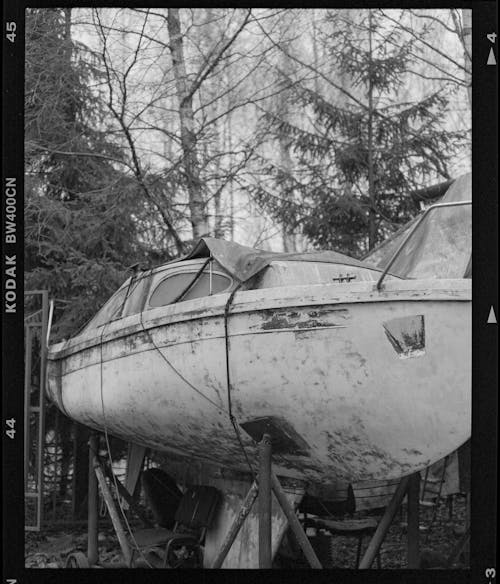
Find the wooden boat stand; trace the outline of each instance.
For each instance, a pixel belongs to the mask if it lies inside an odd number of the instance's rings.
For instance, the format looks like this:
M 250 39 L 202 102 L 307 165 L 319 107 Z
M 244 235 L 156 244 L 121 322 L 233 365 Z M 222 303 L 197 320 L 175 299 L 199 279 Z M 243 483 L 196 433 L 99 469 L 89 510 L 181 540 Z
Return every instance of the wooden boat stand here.
M 408 516 L 407 539 L 407 560 L 409 569 L 418 569 L 420 565 L 419 538 L 419 497 L 420 473 L 414 473 L 414 474 L 403 478 L 400 482 L 392 498 L 383 515 L 359 565 L 359 569 L 367 569 L 371 567 L 374 560 L 378 553 L 393 520 L 403 500 L 406 493 L 408 497 Z
M 259 500 L 259 569 L 271 569 L 272 561 L 271 527 L 272 527 L 271 516 L 272 493 L 273 491 L 304 554 L 312 568 L 322 569 L 322 567 L 289 501 L 272 469 L 272 449 L 271 438 L 269 434 L 264 434 L 259 444 L 259 481 L 254 481 L 241 506 L 238 514 L 232 524 L 211 567 L 216 569 L 221 567 L 246 518 L 249 514 L 258 496 Z
M 268 569 L 272 567 L 272 493 L 274 493 L 305 556 L 312 568 L 321 569 L 322 566 L 297 516 L 272 468 L 272 446 L 270 434 L 264 434 L 259 444 L 259 480 L 253 482 L 242 504 L 221 545 L 219 552 L 210 567 L 216 569 L 221 568 L 245 520 L 250 513 L 257 498 L 259 499 L 259 569 Z M 420 563 L 419 552 L 419 472 L 401 480 L 374 533 L 359 565 L 359 569 L 369 569 L 378 554 L 390 526 L 406 494 L 408 495 L 408 525 L 407 538 L 408 568 L 417 569 Z M 130 548 L 113 499 L 105 480 L 104 473 L 97 456 L 98 448 L 98 434 L 92 434 L 89 443 L 88 545 L 87 559 L 89 567 L 98 567 L 98 490 L 98 483 L 102 491 L 127 566 L 131 567 L 131 555 Z
M 89 567 L 103 567 L 97 565 L 99 561 L 98 548 L 98 485 L 100 488 L 105 501 L 127 567 L 131 567 L 132 559 L 132 555 L 121 520 L 110 490 L 106 482 L 105 475 L 106 471 L 100 463 L 98 455 L 98 434 L 92 434 L 89 443 L 89 484 L 88 507 L 88 544 L 87 559 Z M 128 494 L 125 488 L 119 489 L 121 494 L 128 499 L 129 504 L 133 504 L 132 498 Z

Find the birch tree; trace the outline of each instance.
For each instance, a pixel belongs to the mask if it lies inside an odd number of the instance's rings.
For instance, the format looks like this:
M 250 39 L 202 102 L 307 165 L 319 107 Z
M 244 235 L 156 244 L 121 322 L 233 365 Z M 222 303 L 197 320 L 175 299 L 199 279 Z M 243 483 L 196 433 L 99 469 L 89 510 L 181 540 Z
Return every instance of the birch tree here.
M 178 9 L 169 8 L 168 13 L 168 32 L 178 99 L 181 136 L 181 142 L 183 153 L 183 164 L 189 197 L 190 219 L 193 230 L 193 237 L 197 239 L 208 234 L 208 224 L 205 209 L 205 205 L 200 178 L 200 172 L 197 151 L 197 142 L 194 125 L 193 98 L 196 88 L 188 83 L 183 46 L 183 40 Z

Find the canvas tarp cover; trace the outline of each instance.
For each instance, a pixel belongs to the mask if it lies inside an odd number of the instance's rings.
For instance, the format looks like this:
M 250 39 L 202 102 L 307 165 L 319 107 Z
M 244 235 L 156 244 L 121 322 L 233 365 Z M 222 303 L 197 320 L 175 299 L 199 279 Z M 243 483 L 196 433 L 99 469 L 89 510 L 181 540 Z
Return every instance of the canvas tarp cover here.
M 199 258 L 207 258 L 211 256 L 226 270 L 235 278 L 241 282 L 246 281 L 266 267 L 273 261 L 289 261 L 320 262 L 353 266 L 380 271 L 370 263 L 363 262 L 334 251 L 317 251 L 302 253 L 284 253 L 264 251 L 248 247 L 235 243 L 213 238 L 207 237 L 201 239 L 196 245 L 192 252 L 177 261 Z
M 391 273 L 404 278 L 464 278 L 471 257 L 472 245 L 472 212 L 471 205 L 435 209 L 428 214 L 411 238 L 396 261 L 391 267 Z M 367 256 L 365 260 L 381 268 L 386 266 L 402 241 L 406 238 L 418 217 L 408 223 L 398 232 Z M 465 201 L 472 200 L 472 175 L 468 173 L 456 179 L 438 203 Z

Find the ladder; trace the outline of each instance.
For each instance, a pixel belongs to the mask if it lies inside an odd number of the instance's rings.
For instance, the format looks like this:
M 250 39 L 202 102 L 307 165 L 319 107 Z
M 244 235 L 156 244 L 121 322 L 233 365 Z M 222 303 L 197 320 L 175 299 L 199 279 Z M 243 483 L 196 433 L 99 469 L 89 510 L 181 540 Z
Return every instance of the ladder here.
M 24 379 L 24 476 L 25 508 L 25 531 L 40 531 L 42 519 L 43 495 L 43 459 L 45 436 L 45 426 L 44 422 L 45 408 L 45 386 L 47 343 L 49 327 L 49 310 L 48 291 L 44 290 L 24 291 L 24 364 L 25 368 Z M 49 308 L 51 314 L 53 305 Z
M 441 460 L 443 465 L 439 472 L 439 476 L 431 476 L 430 466 L 420 473 L 421 477 L 420 485 L 419 506 L 422 508 L 432 508 L 433 512 L 430 522 L 426 525 L 420 525 L 420 530 L 427 533 L 427 537 L 436 518 L 439 503 L 442 493 L 444 483 L 446 479 L 446 473 L 450 459 L 450 454 Z M 402 515 L 400 523 L 401 527 L 406 528 L 407 524 Z M 401 507 L 401 512 L 406 506 L 406 500 Z

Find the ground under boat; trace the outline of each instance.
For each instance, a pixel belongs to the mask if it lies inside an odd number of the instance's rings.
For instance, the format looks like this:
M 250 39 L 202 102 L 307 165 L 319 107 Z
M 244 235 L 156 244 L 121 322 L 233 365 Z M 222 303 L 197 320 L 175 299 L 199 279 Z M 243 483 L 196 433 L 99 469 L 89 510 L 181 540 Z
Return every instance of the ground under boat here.
M 66 415 L 88 426 L 164 453 L 173 459 L 206 461 L 226 469 L 245 471 L 257 455 L 256 442 L 265 431 L 273 437 L 274 466 L 277 476 L 300 480 L 311 493 L 327 490 L 339 480 L 354 481 L 398 478 L 423 469 L 460 446 L 471 436 L 471 280 L 464 277 L 470 264 L 470 243 L 465 226 L 470 223 L 470 204 L 436 208 L 425 216 L 413 235 L 427 233 L 417 251 L 436 252 L 436 237 L 447 243 L 439 248 L 440 261 L 446 263 L 446 280 L 432 274 L 414 279 L 397 278 L 398 270 L 377 267 L 333 252 L 282 254 L 261 251 L 210 238 L 202 239 L 188 257 L 131 276 L 78 335 L 50 348 L 48 366 L 48 393 Z M 408 247 L 402 246 L 398 258 L 409 258 Z

